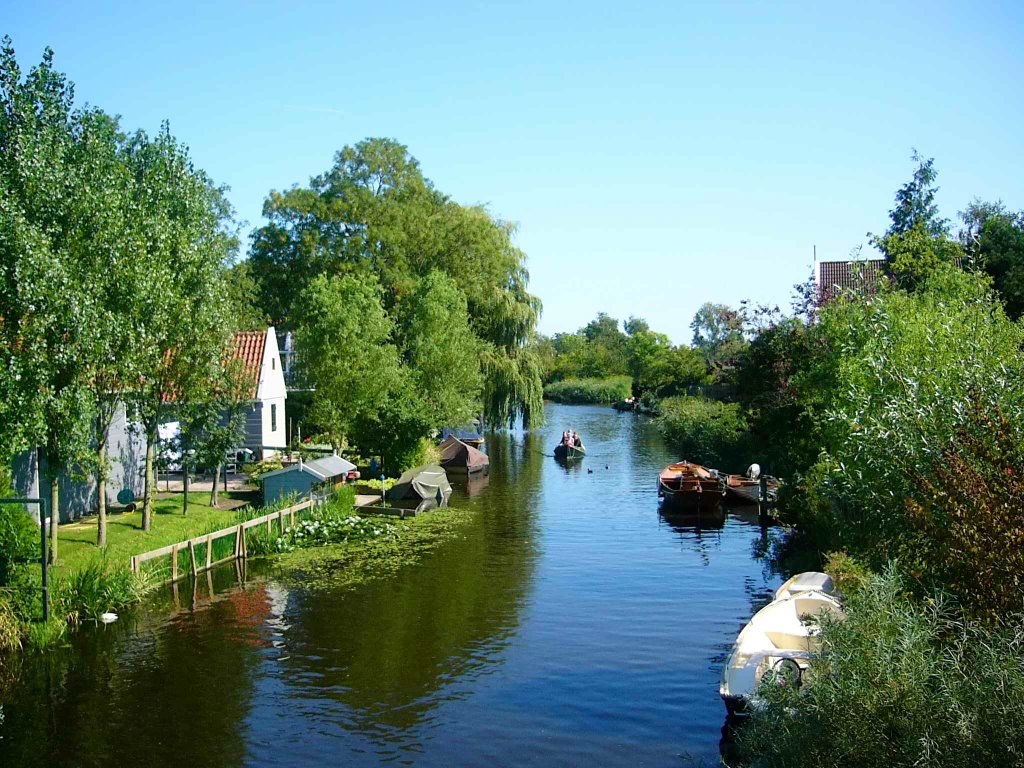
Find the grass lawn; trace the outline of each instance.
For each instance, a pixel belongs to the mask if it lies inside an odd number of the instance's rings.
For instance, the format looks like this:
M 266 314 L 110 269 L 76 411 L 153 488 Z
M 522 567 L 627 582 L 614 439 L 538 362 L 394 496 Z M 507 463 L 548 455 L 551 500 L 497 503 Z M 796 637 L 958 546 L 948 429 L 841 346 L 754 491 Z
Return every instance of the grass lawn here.
M 93 516 L 84 521 L 61 525 L 59 530 L 58 563 L 52 572 L 56 574 L 68 573 L 84 567 L 93 561 L 104 557 L 127 566 L 131 556 L 152 550 L 237 523 L 239 507 L 213 508 L 209 506 L 209 492 L 189 493 L 188 517 L 182 515 L 182 494 L 175 494 L 155 500 L 151 532 L 145 534 L 141 529 L 142 516 L 141 507 L 133 513 L 108 514 L 106 553 L 96 547 L 97 519 Z M 236 495 L 230 492 L 220 495 L 223 504 Z

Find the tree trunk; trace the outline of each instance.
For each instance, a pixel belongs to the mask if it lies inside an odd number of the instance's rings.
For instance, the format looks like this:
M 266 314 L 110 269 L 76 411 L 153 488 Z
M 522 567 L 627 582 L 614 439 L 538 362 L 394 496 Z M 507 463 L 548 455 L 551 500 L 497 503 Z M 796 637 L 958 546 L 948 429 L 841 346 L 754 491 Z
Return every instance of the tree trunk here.
M 213 478 L 211 496 L 211 506 L 215 508 L 218 506 L 218 480 L 222 467 L 222 463 L 218 463 L 216 466 Z
M 154 473 L 156 442 L 152 434 L 147 434 L 147 447 L 145 461 L 144 484 L 144 497 L 142 515 L 142 531 L 150 532 L 151 527 L 152 505 L 156 490 L 156 481 Z
M 107 541 L 106 496 L 105 441 L 100 444 L 97 453 L 99 461 L 99 468 L 96 475 L 97 479 L 98 511 L 97 545 L 100 548 L 105 548 Z
M 59 482 L 58 478 L 55 474 L 51 479 L 50 496 L 50 512 L 51 516 L 50 529 L 51 542 L 49 552 L 49 562 L 53 565 L 57 564 L 58 560 L 58 536 L 59 514 Z

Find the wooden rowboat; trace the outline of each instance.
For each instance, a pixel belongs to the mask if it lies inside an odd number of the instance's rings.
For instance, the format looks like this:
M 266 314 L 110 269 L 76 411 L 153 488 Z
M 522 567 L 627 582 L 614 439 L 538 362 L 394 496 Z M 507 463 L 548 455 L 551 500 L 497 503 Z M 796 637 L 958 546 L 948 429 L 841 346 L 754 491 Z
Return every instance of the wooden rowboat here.
M 718 509 L 726 492 L 726 483 L 719 473 L 699 465 L 688 462 L 678 462 L 670 465 L 663 469 L 658 478 L 658 493 L 664 504 L 680 511 L 710 511 Z
M 565 462 L 579 460 L 586 456 L 586 450 L 584 446 L 576 446 L 560 444 L 554 450 L 554 454 L 555 458 Z

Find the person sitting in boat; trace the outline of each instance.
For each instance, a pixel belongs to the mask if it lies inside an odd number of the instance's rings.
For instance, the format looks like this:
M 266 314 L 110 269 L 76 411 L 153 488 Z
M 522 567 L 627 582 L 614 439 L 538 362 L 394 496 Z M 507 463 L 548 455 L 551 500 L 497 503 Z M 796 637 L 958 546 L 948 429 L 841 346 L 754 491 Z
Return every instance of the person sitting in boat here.
M 571 444 L 570 434 L 571 433 L 567 430 L 563 432 L 562 439 L 562 444 L 567 446 Z
M 572 445 L 576 447 L 582 447 L 582 442 L 578 432 L 573 432 L 572 441 Z

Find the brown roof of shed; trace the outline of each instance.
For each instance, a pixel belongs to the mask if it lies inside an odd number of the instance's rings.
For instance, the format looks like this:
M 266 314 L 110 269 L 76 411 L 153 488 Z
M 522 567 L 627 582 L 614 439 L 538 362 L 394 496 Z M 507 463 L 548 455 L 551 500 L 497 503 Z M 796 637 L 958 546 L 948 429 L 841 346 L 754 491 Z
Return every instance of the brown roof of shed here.
M 885 259 L 866 259 L 868 260 L 838 261 L 823 261 L 819 263 L 817 273 L 817 288 L 820 301 L 826 302 L 843 293 L 850 292 L 860 295 L 870 295 L 876 293 L 884 271 Z

